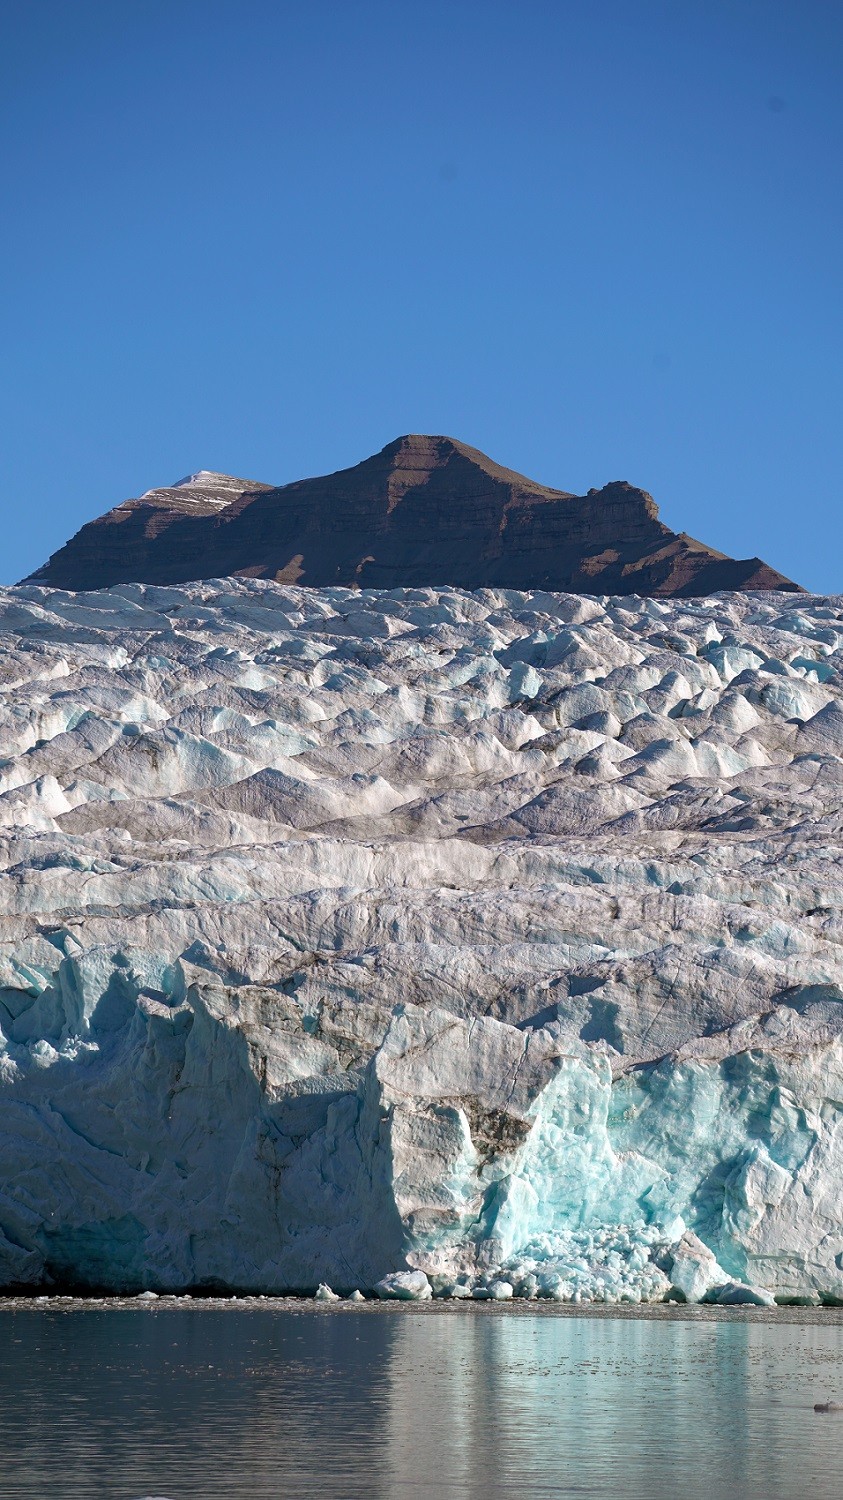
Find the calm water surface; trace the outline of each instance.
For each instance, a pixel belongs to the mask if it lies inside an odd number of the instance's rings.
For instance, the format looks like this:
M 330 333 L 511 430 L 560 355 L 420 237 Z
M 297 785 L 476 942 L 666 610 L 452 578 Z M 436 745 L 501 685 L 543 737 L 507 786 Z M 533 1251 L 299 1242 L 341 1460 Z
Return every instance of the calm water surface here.
M 843 1326 L 839 1318 L 798 1321 L 771 1315 L 720 1319 L 577 1317 L 527 1310 L 450 1309 L 317 1310 L 229 1305 L 225 1307 L 3 1307 L 0 1311 L 0 1494 L 4 1500 L 136 1500 L 148 1496 L 213 1500 L 262 1500 L 266 1497 L 428 1497 L 578 1496 L 652 1500 L 839 1500 L 843 1493 L 843 1416 L 816 1416 L 813 1402 L 843 1398 Z

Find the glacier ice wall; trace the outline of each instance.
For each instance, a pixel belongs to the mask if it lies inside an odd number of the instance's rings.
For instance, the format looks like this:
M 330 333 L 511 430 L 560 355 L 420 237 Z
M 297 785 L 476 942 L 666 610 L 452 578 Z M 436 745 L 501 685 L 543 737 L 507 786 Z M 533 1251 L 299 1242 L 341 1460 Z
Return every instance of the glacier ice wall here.
M 843 888 L 840 859 L 843 776 L 843 600 L 763 594 L 671 602 L 483 590 L 310 591 L 244 579 L 171 588 L 124 585 L 85 596 L 25 586 L 0 592 L 0 1285 L 72 1284 L 125 1289 L 371 1287 L 389 1271 L 424 1269 L 436 1288 L 481 1294 L 493 1284 L 561 1298 L 734 1297 L 751 1286 L 791 1299 L 843 1299 Z

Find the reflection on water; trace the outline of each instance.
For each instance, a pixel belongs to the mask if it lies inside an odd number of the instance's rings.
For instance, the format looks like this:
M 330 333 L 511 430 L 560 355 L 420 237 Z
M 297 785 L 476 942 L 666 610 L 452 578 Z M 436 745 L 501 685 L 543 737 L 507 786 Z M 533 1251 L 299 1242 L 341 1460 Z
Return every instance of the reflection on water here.
M 0 1314 L 0 1494 L 7 1500 L 167 1497 L 171 1500 L 262 1500 L 266 1497 L 401 1497 L 587 1496 L 631 1500 L 800 1500 L 838 1500 L 843 1493 L 843 1417 L 814 1415 L 813 1402 L 843 1398 L 843 1325 L 838 1321 L 627 1319 L 477 1309 L 360 1311 L 229 1307 L 218 1308 L 4 1309 Z

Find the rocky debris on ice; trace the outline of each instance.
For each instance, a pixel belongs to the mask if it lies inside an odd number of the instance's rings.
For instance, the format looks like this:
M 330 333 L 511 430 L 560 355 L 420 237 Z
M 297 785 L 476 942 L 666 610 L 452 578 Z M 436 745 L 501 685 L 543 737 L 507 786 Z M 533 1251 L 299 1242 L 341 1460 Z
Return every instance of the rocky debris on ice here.
M 519 1297 L 611 1302 L 752 1295 L 795 1302 L 843 1301 L 843 882 L 843 600 L 739 593 L 686 601 L 458 589 L 306 590 L 248 579 L 178 587 L 124 586 L 77 596 L 32 586 L 0 591 L 0 1122 L 0 1284 L 171 1291 L 197 1286 L 266 1293 L 328 1286 L 370 1292 L 387 1276 L 420 1274 L 436 1296 Z

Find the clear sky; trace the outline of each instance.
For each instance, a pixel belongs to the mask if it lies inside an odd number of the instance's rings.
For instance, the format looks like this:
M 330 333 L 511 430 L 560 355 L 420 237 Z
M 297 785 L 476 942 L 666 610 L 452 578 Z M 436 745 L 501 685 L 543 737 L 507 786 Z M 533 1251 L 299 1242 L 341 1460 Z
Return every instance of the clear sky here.
M 2 581 L 12 582 L 38 564 L 84 522 L 125 498 L 203 467 L 277 483 L 350 465 L 407 430 L 451 434 L 543 482 L 579 492 L 622 477 L 653 492 L 666 522 L 738 557 L 757 554 L 813 589 L 843 590 L 843 298 L 843 5 L 837 0 L 235 0 L 0 0 L 0 345 Z

